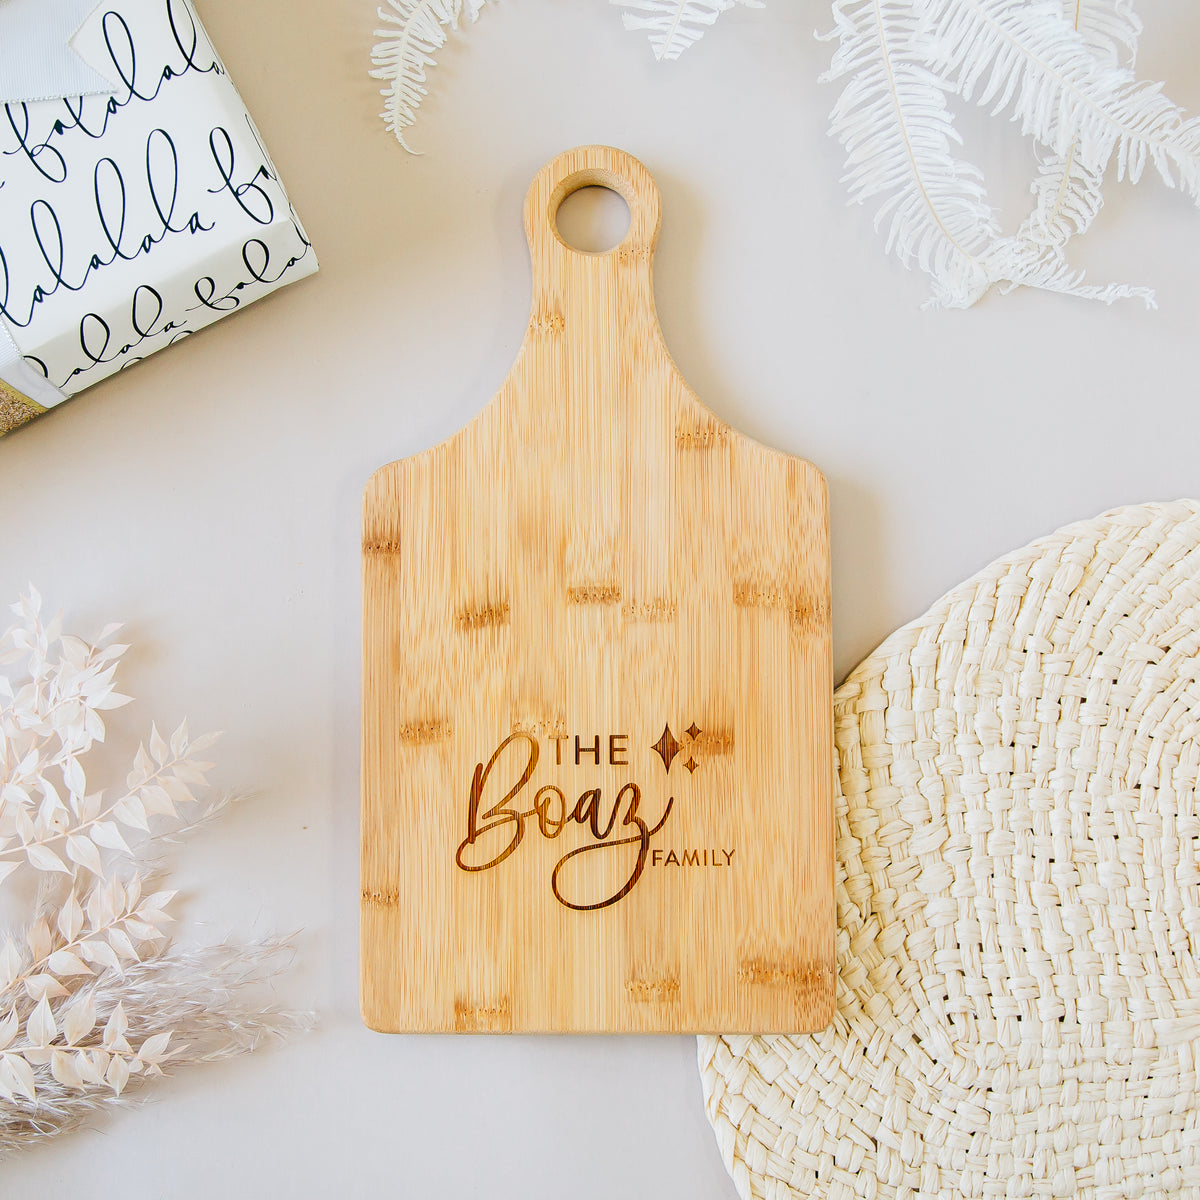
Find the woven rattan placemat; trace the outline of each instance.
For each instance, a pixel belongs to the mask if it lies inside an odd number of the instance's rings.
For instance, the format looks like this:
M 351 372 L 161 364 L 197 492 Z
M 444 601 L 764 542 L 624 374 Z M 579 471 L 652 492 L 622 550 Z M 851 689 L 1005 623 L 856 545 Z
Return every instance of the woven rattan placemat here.
M 1125 508 L 1062 530 L 994 563 L 893 635 L 856 669 L 836 694 L 837 794 L 838 1010 L 834 1025 L 818 1036 L 701 1037 L 699 1055 L 708 1113 L 738 1191 L 745 1198 L 889 1198 L 1082 1197 L 1115 1200 L 1200 1196 L 1200 1107 L 1197 1103 L 1197 1051 L 1200 1046 L 1200 868 L 1197 787 L 1200 741 L 1200 505 L 1180 502 Z

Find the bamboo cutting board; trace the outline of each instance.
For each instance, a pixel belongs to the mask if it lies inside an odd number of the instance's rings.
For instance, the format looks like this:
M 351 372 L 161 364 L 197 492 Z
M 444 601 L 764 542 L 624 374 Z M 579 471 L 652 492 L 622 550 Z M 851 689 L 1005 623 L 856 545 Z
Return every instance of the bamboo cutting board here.
M 380 469 L 365 489 L 363 542 L 364 642 L 361 961 L 363 1019 L 382 1031 L 806 1031 L 827 1024 L 835 1001 L 829 561 L 826 486 L 813 465 L 753 443 L 713 417 L 687 388 L 664 345 L 653 303 L 652 261 L 660 223 L 659 191 L 641 162 L 611 147 L 582 147 L 559 156 L 536 176 L 524 215 L 533 263 L 533 308 L 521 352 L 499 393 L 467 427 L 434 449 Z M 632 212 L 629 233 L 616 249 L 595 255 L 570 249 L 558 236 L 554 217 L 564 196 L 591 184 L 620 192 Z

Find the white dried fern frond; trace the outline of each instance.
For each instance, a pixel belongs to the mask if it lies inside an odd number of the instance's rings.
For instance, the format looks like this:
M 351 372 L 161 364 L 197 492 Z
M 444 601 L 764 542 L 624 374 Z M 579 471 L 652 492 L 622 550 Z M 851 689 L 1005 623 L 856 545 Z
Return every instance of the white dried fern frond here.
M 1095 55 L 1103 62 L 1132 69 L 1136 63 L 1137 49 L 1143 26 L 1132 5 L 1132 0 L 1062 0 L 1063 16 L 1080 35 Z
M 1009 244 L 1009 251 L 1016 261 L 1039 265 L 1018 282 L 1083 298 L 1111 303 L 1120 299 L 1139 299 L 1149 308 L 1157 307 L 1153 290 L 1142 286 L 1115 284 L 1098 286 L 1085 284 L 1083 273 L 1070 267 L 1064 254 L 1068 240 L 1087 232 L 1103 205 L 1103 171 L 1085 167 L 1073 145 L 1065 156 L 1043 149 L 1038 152 L 1038 175 L 1032 187 L 1036 206 Z
M 704 32 L 715 23 L 719 16 L 739 3 L 749 7 L 760 8 L 764 6 L 761 0 L 609 0 L 624 10 L 622 16 L 624 27 L 631 31 L 647 31 L 655 58 L 660 61 L 677 59 L 688 48 L 701 38 Z
M 995 112 L 1010 111 L 1024 131 L 1055 152 L 1066 155 L 1073 144 L 1084 168 L 1103 169 L 1116 154 L 1118 178 L 1140 179 L 1147 162 L 1152 162 L 1168 185 L 1180 184 L 1193 198 L 1200 198 L 1200 126 L 1164 95 L 1161 84 L 1139 81 L 1129 68 L 1100 60 L 1063 14 L 1060 0 L 920 0 L 923 10 L 922 44 L 926 47 L 931 68 L 945 75 L 962 95 Z
M 1117 178 L 1137 182 L 1151 162 L 1165 181 L 1200 201 L 1200 123 L 1163 95 L 1162 85 L 1139 80 L 1132 70 L 1142 26 L 1129 0 L 833 0 L 837 50 L 825 79 L 846 81 L 831 116 L 831 131 L 846 149 L 846 175 L 853 202 L 877 202 L 876 227 L 884 229 L 888 250 L 932 275 L 934 304 L 969 307 L 992 287 L 1029 286 L 1107 302 L 1138 297 L 1153 307 L 1153 292 L 1139 286 L 1089 284 L 1065 256 L 1066 244 L 1088 230 L 1102 207 L 1104 176 L 1115 159 Z M 1038 144 L 1033 210 L 1014 235 L 1002 235 L 978 170 L 962 158 L 949 99 L 958 96 L 1011 115 Z M 385 119 L 402 144 L 425 92 L 425 71 L 466 7 L 472 20 L 487 0 L 390 0 L 380 16 L 395 28 L 379 32 L 373 74 L 390 82 Z M 736 3 L 763 8 L 761 0 L 609 0 L 621 8 L 625 28 L 648 32 L 657 59 L 675 59 Z
M 436 65 L 435 54 L 446 42 L 448 27 L 457 29 L 465 8 L 470 20 L 474 21 L 487 0 L 387 0 L 387 8 L 381 8 L 377 14 L 388 26 L 375 32 L 377 42 L 372 53 L 373 70 L 371 76 L 389 83 L 380 93 L 385 97 L 385 108 L 381 115 L 389 129 L 405 149 L 411 150 L 404 138 L 404 131 L 415 123 L 416 113 L 427 93 L 426 68 Z
M 449 29 L 459 29 L 464 12 L 472 22 L 489 0 L 386 0 L 386 6 L 377 12 L 386 27 L 375 31 L 371 77 L 385 81 L 388 86 L 380 90 L 386 101 L 381 117 L 403 147 L 413 153 L 405 138 L 405 131 L 415 124 L 418 111 L 427 94 L 427 68 L 436 66 L 436 53 L 445 45 Z M 738 4 L 753 8 L 764 8 L 763 0 L 609 0 L 624 10 L 622 16 L 626 30 L 647 31 L 657 60 L 676 60 L 687 48 L 696 42 L 721 14 Z
M 1066 152 L 1037 147 L 1037 176 L 1031 189 L 1035 198 L 1034 209 L 1016 233 L 1021 253 L 1036 254 L 1050 247 L 1061 252 L 1071 238 L 1087 233 L 1103 206 L 1104 168 L 1085 164 L 1075 142 Z M 1074 27 L 1099 62 L 1110 66 L 1133 65 L 1142 25 L 1128 0 L 1062 0 L 1064 18 Z M 1143 288 L 1128 289 L 1128 294 L 1153 305 L 1153 292 Z
M 184 951 L 170 942 L 168 906 L 175 894 L 152 883 L 147 870 L 160 843 L 210 817 L 224 802 L 207 803 L 199 797 L 209 765 L 198 758 L 214 739 L 189 737 L 185 722 L 167 740 L 152 726 L 148 744 L 139 747 L 121 785 L 110 793 L 90 788 L 82 759 L 106 738 L 102 713 L 129 702 L 115 690 L 115 667 L 127 647 L 111 643 L 118 627 L 108 627 L 94 645 L 62 633 L 59 621 L 43 622 L 35 590 L 13 607 L 20 620 L 0 636 L 0 895 L 7 897 L 23 875 L 40 886 L 32 912 L 0 945 L 0 1156 L 82 1123 L 97 1112 L 134 1094 L 169 1062 L 172 1067 L 237 1054 L 303 1025 L 306 1019 L 253 1003 L 244 990 L 275 975 L 287 946 L 278 939 Z
M 1065 153 L 1039 145 L 1036 152 L 1038 172 L 1031 189 L 1035 198 L 1035 207 L 1016 234 L 1013 253 L 1029 260 L 1046 262 L 1047 269 L 1070 284 L 1062 289 L 1073 295 L 1110 302 L 1125 298 L 1141 299 L 1149 308 L 1156 307 L 1152 289 L 1127 285 L 1084 286 L 1082 273 L 1072 271 L 1066 262 L 1064 250 L 1069 240 L 1087 232 L 1103 207 L 1104 168 L 1087 165 L 1075 141 Z M 1128 0 L 1062 0 L 1064 19 L 1073 27 L 1099 62 L 1111 67 L 1133 64 L 1142 27 Z
M 1136 297 L 1153 306 L 1152 292 L 1128 285 L 1091 285 L 1064 257 L 1066 242 L 1089 227 L 1101 205 L 1104 171 L 1115 153 L 1120 173 L 1136 181 L 1151 160 L 1169 183 L 1177 179 L 1195 196 L 1200 188 L 1200 132 L 1156 85 L 1139 82 L 1125 64 L 1133 59 L 1141 27 L 1127 0 L 836 0 L 833 9 L 838 46 L 826 79 L 847 79 L 831 117 L 831 130 L 847 151 L 847 182 L 853 202 L 878 201 L 876 225 L 885 229 L 888 249 L 932 275 L 934 304 L 970 306 L 991 287 L 1029 286 L 1107 302 Z M 1041 145 L 1034 211 L 1014 236 L 1001 236 L 979 172 L 954 153 L 960 142 L 947 99 L 955 94 L 1012 114 Z
M 846 182 L 853 202 L 879 201 L 874 224 L 885 231 L 887 248 L 909 266 L 914 262 L 933 277 L 937 301 L 952 306 L 969 306 L 991 283 L 983 258 L 999 234 L 995 216 L 987 202 L 981 174 L 952 153 L 961 141 L 946 102 L 947 87 L 911 52 L 917 19 L 909 3 L 884 0 L 838 0 L 833 9 L 839 43 L 825 80 L 849 79 L 831 115 L 831 132 L 846 150 Z
M 1034 209 L 1022 225 L 1017 237 L 1036 246 L 1064 246 L 1071 238 L 1086 233 L 1103 207 L 1104 170 L 1085 166 L 1073 145 L 1065 154 L 1039 148 L 1037 155 L 1037 175 L 1031 189 L 1035 199 Z
M 846 149 L 847 171 L 844 177 L 853 202 L 878 201 L 875 226 L 885 230 L 886 246 L 907 265 L 917 264 L 933 278 L 933 304 L 949 307 L 970 307 L 991 287 L 1026 286 L 1109 302 L 1143 293 L 1123 285 L 1093 286 L 1066 262 L 1058 245 L 1040 245 L 1001 235 L 995 213 L 987 201 L 980 171 L 954 155 L 960 141 L 946 99 L 951 86 L 927 67 L 920 17 L 906 0 L 841 0 L 833 6 L 839 45 L 826 79 L 850 77 L 832 112 L 831 131 Z
M 1017 287 L 1027 287 L 1110 304 L 1123 299 L 1140 299 L 1149 308 L 1156 307 L 1153 292 L 1145 287 L 1122 284 L 1088 284 L 1083 270 L 1070 266 L 1060 246 L 1041 246 L 1018 237 L 999 238 L 983 258 L 982 265 L 991 282 L 1003 294 Z

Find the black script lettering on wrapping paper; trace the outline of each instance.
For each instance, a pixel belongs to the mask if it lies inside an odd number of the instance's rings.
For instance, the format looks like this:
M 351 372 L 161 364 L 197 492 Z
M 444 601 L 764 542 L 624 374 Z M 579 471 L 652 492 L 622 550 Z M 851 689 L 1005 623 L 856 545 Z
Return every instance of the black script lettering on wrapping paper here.
M 60 388 L 100 367 L 132 364 L 284 281 L 296 265 L 311 258 L 311 248 L 251 121 L 239 108 L 219 107 L 202 131 L 172 118 L 181 97 L 192 103 L 194 94 L 177 90 L 190 78 L 221 79 L 230 99 L 236 96 L 210 43 L 185 0 L 162 0 L 147 13 L 135 8 L 127 18 L 115 5 L 99 13 L 103 57 L 94 64 L 117 84 L 113 95 L 65 98 L 46 115 L 47 104 L 6 104 L 0 134 L 8 144 L 0 152 L 0 315 L 18 330 L 34 327 L 56 297 L 89 291 L 119 268 L 124 298 L 109 285 L 102 305 L 77 317 L 76 354 L 56 353 L 53 364 L 32 353 L 25 360 Z M 187 258 L 206 262 L 205 274 L 180 280 L 177 264 L 158 265 L 166 243 L 188 245 Z M 37 181 L 36 195 L 12 208 L 15 189 L 29 189 Z M 261 229 L 275 223 L 277 235 L 267 240 Z M 145 267 L 130 279 L 134 263 Z M 238 125 L 227 124 L 234 111 Z
M 665 826 L 675 799 L 670 796 L 658 820 L 652 827 L 640 813 L 641 789 L 633 781 L 626 782 L 607 800 L 599 787 L 583 790 L 573 806 L 561 789 L 550 783 L 537 788 L 526 808 L 520 804 L 538 764 L 540 751 L 537 739 L 521 731 L 506 736 L 486 763 L 476 765 L 469 793 L 467 834 L 456 851 L 456 865 L 468 872 L 491 870 L 517 851 L 532 823 L 544 839 L 555 840 L 572 824 L 579 826 L 592 840 L 564 854 L 553 869 L 549 887 L 562 905 L 581 912 L 609 907 L 624 898 L 639 881 L 645 868 L 653 836 Z M 591 902 L 572 896 L 563 872 L 586 856 L 622 854 L 633 860 L 627 878 L 613 894 Z M 497 799 L 495 794 L 506 786 L 503 781 L 493 781 L 493 772 L 501 773 L 508 768 L 505 779 L 515 779 Z
M 16 146 L 3 152 L 6 156 L 23 155 L 48 182 L 64 183 L 68 176 L 68 162 L 55 143 L 74 130 L 93 140 L 101 139 L 108 130 L 110 121 L 129 105 L 156 101 L 165 84 L 193 73 L 225 76 L 224 69 L 201 31 L 189 6 L 181 0 L 163 0 L 165 17 L 173 49 L 166 63 L 156 64 L 152 89 L 144 62 L 139 72 L 138 52 L 128 22 L 120 12 L 110 9 L 100 18 L 106 55 L 99 64 L 100 72 L 120 83 L 115 93 L 107 97 L 65 97 L 61 102 L 63 113 L 52 122 L 49 134 L 39 140 L 32 140 L 30 106 L 27 102 L 5 105 L 5 117 L 16 139 Z

